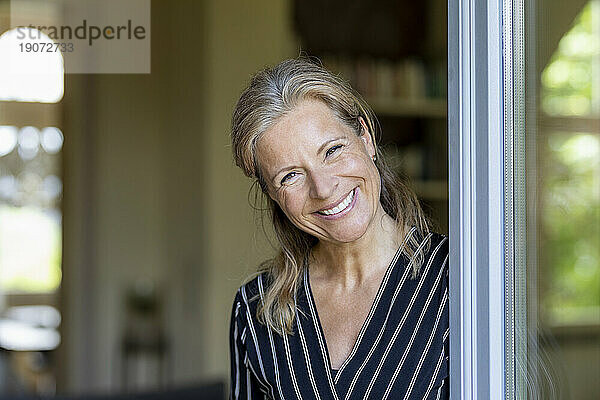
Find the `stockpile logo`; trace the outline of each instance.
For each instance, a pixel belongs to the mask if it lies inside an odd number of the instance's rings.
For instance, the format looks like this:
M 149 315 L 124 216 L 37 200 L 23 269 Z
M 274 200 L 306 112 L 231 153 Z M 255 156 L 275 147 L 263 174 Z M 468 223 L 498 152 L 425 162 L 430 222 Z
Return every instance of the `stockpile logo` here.
M 150 0 L 63 0 L 59 1 L 43 0 L 11 0 L 11 37 L 14 44 L 10 50 L 10 57 L 30 58 L 32 62 L 48 57 L 50 53 L 60 53 L 63 60 L 65 73 L 150 73 L 150 14 Z

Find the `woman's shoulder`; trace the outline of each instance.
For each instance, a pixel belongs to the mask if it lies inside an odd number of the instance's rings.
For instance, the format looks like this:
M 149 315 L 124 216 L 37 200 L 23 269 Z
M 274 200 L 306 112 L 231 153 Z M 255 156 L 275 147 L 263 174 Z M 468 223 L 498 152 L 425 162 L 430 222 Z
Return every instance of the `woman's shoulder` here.
M 429 256 L 447 255 L 449 251 L 448 238 L 446 235 L 433 231 L 425 232 L 425 233 L 418 231 L 414 226 L 407 234 L 406 239 L 405 239 L 409 246 L 413 247 L 413 250 L 417 251 L 419 249 L 423 249 L 424 255 Z
M 448 237 L 443 234 L 435 232 L 431 232 L 430 241 L 428 248 L 426 252 L 426 260 L 436 264 L 443 268 L 447 268 L 447 263 L 449 252 L 449 248 Z
M 254 275 L 239 287 L 236 293 L 234 302 L 242 304 L 240 305 L 246 308 L 255 309 L 258 303 L 260 298 L 262 298 L 267 286 L 267 272 L 262 272 Z
M 439 247 L 438 252 L 442 252 L 440 253 L 443 254 L 447 255 L 449 251 L 448 241 L 448 237 L 445 235 L 440 233 L 434 232 L 430 232 L 431 234 L 431 241 L 430 252 L 434 249 L 438 247 Z
M 422 267 L 423 271 L 429 271 L 427 279 L 432 285 L 437 285 L 436 282 L 440 281 L 439 289 L 445 291 L 448 285 L 449 267 L 448 263 L 449 257 L 449 251 L 448 236 L 438 233 L 432 233 L 431 238 L 431 242 L 424 259 L 424 263 Z
M 432 231 L 422 234 L 415 230 L 412 237 L 408 241 L 409 245 L 412 249 L 412 254 L 406 254 L 409 264 L 418 265 L 415 277 L 420 275 L 428 271 L 428 275 L 436 276 L 444 270 L 447 276 L 448 266 L 448 256 L 449 252 L 448 239 L 446 235 Z

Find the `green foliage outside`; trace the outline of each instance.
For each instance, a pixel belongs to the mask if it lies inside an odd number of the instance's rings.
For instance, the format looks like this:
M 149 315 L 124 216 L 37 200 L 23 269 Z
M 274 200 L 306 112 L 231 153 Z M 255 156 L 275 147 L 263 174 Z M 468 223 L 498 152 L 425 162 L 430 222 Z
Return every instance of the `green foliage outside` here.
M 541 253 L 539 259 L 543 294 L 541 302 L 544 319 L 553 324 L 579 324 L 600 323 L 600 133 L 556 132 L 544 130 L 539 175 L 542 179 L 540 195 L 541 211 Z M 600 21 L 597 2 L 591 0 L 578 16 L 572 28 L 561 40 L 558 48 L 542 75 L 542 111 L 549 117 L 584 118 L 600 118 L 600 68 L 600 27 L 596 26 Z
M 598 12 L 594 7 L 594 2 L 590 1 L 578 16 L 571 30 L 562 38 L 556 51 L 542 74 L 542 109 L 547 115 L 562 116 L 590 116 L 594 114 L 598 116 L 600 101 L 598 97 L 598 73 L 600 50 L 600 27 L 593 26 L 598 23 Z
M 549 136 L 542 191 L 542 251 L 540 271 L 546 275 L 542 280 L 546 283 L 543 298 L 543 305 L 553 323 L 568 324 L 600 322 L 600 138 L 596 135 L 586 134 L 556 133 Z

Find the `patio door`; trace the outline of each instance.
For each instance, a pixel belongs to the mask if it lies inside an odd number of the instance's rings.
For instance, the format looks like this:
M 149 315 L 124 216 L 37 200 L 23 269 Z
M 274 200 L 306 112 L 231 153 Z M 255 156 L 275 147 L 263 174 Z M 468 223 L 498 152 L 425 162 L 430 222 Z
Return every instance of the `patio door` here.
M 491 0 L 486 2 L 450 0 L 449 6 L 449 118 L 451 277 L 451 391 L 454 399 L 488 398 L 501 399 L 600 399 L 600 217 L 600 10 L 598 0 L 553 1 L 545 0 Z

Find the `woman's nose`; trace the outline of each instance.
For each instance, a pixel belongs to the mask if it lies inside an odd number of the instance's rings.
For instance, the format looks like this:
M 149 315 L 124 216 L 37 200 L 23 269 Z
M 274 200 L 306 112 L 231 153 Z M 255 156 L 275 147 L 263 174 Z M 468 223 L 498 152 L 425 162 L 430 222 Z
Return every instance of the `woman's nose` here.
M 337 177 L 333 174 L 325 169 L 320 170 L 311 172 L 309 175 L 310 179 L 310 196 L 313 198 L 324 199 L 329 198 L 333 193 L 334 195 L 338 182 Z

